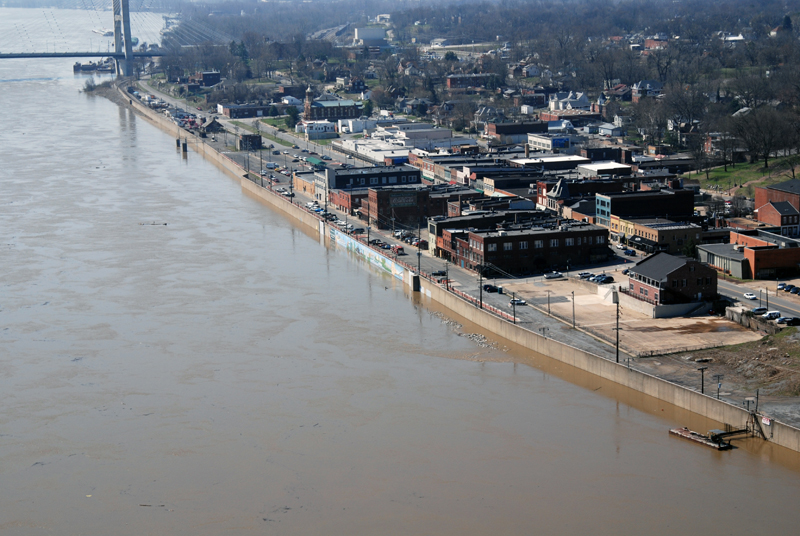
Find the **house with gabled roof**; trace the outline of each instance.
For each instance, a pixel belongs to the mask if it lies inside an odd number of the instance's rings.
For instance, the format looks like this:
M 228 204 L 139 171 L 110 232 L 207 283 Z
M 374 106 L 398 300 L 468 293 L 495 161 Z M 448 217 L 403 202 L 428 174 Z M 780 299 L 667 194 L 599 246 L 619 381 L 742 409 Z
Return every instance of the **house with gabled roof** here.
M 629 283 L 627 289 L 622 287 L 623 292 L 640 300 L 656 305 L 676 304 L 709 301 L 717 297 L 717 275 L 714 269 L 694 259 L 681 256 L 674 256 L 660 251 L 643 259 L 628 271 Z
M 787 201 L 771 201 L 757 209 L 758 221 L 776 227 L 780 227 L 780 234 L 783 236 L 798 236 L 800 233 L 800 211 Z

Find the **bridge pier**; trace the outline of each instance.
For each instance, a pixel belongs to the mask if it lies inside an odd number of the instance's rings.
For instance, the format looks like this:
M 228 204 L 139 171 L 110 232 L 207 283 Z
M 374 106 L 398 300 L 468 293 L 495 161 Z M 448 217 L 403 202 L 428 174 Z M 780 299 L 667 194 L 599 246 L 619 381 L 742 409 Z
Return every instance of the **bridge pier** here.
M 113 0 L 114 26 L 115 50 L 117 54 L 124 54 L 124 59 L 121 60 L 117 59 L 117 73 L 123 76 L 130 77 L 133 73 L 133 52 L 132 39 L 130 25 L 129 0 Z

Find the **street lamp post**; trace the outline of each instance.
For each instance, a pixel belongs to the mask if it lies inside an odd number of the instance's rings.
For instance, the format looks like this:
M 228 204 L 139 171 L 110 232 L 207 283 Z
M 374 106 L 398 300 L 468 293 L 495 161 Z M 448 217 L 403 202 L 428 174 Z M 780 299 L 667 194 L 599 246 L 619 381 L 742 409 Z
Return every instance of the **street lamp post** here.
M 571 291 L 572 297 L 572 321 L 573 329 L 575 329 L 575 306 L 574 291 Z
M 724 376 L 721 374 L 718 374 L 714 375 L 714 378 L 717 383 L 717 398 L 719 401 L 720 397 L 721 380 Z
M 705 370 L 709 367 L 705 366 L 704 366 L 697 368 L 701 373 L 701 394 L 704 394 L 704 374 Z
M 616 334 L 616 363 L 619 363 L 619 306 L 619 297 L 617 294 L 616 305 L 616 330 L 615 328 Z
M 547 290 L 547 303 L 548 315 L 551 315 L 550 306 L 550 290 Z
M 479 305 L 482 310 L 482 298 L 483 286 L 482 282 L 483 278 L 483 267 L 482 265 L 478 265 L 479 275 Z
M 513 314 L 512 321 L 515 325 L 516 323 L 516 297 L 514 293 L 512 291 L 512 301 L 511 299 Z

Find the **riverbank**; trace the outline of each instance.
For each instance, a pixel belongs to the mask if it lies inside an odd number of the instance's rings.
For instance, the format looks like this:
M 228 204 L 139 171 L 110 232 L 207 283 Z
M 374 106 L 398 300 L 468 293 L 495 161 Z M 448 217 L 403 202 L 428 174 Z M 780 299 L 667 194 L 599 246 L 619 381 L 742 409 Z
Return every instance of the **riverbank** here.
M 738 428 L 744 427 L 751 418 L 751 414 L 741 408 L 612 361 L 515 324 L 507 313 L 500 315 L 477 307 L 468 295 L 458 294 L 433 281 L 418 276 L 412 267 L 389 257 L 362 244 L 363 249 L 355 246 L 347 249 L 362 257 L 366 252 L 384 266 L 391 266 L 392 274 L 420 295 L 422 302 L 437 302 L 455 314 L 479 325 L 488 331 L 533 351 L 574 367 L 591 373 L 662 401 Z M 178 128 L 175 124 L 134 100 L 129 98 L 126 103 L 141 115 L 164 130 L 186 140 L 188 147 L 214 162 L 240 182 L 243 189 L 274 207 L 289 215 L 321 239 L 338 241 L 352 240 L 301 206 L 246 177 L 244 169 L 194 135 Z M 770 442 L 800 452 L 800 430 L 776 421 L 769 421 L 769 424 L 759 425 Z M 118 88 L 123 105 L 127 96 Z

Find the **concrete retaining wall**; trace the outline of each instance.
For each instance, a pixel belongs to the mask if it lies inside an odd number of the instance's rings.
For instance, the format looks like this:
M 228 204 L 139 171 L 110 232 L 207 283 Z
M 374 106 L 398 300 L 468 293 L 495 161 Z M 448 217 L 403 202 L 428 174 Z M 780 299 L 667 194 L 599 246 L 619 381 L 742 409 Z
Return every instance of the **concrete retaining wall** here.
M 750 414 L 744 409 L 658 378 L 626 367 L 520 327 L 505 319 L 511 315 L 498 316 L 478 308 L 468 301 L 427 280 L 421 280 L 420 293 L 423 299 L 432 300 L 492 333 L 538 353 L 663 401 L 723 423 L 742 428 L 746 426 Z M 135 99 L 130 99 L 132 104 L 151 121 L 168 132 L 173 132 L 189 139 L 189 147 L 216 163 L 240 181 L 243 188 L 272 206 L 293 217 L 308 228 L 323 235 L 331 228 L 319 219 L 316 215 L 243 177 L 243 170 L 229 159 L 159 114 L 144 106 Z M 393 274 L 409 285 L 413 285 L 412 270 L 402 268 L 400 263 L 336 231 L 335 240 L 342 243 L 347 249 L 364 248 L 372 264 L 391 265 Z M 772 420 L 769 426 L 761 426 L 765 434 L 773 443 L 800 452 L 800 429 Z M 121 89 L 120 94 L 129 98 Z

